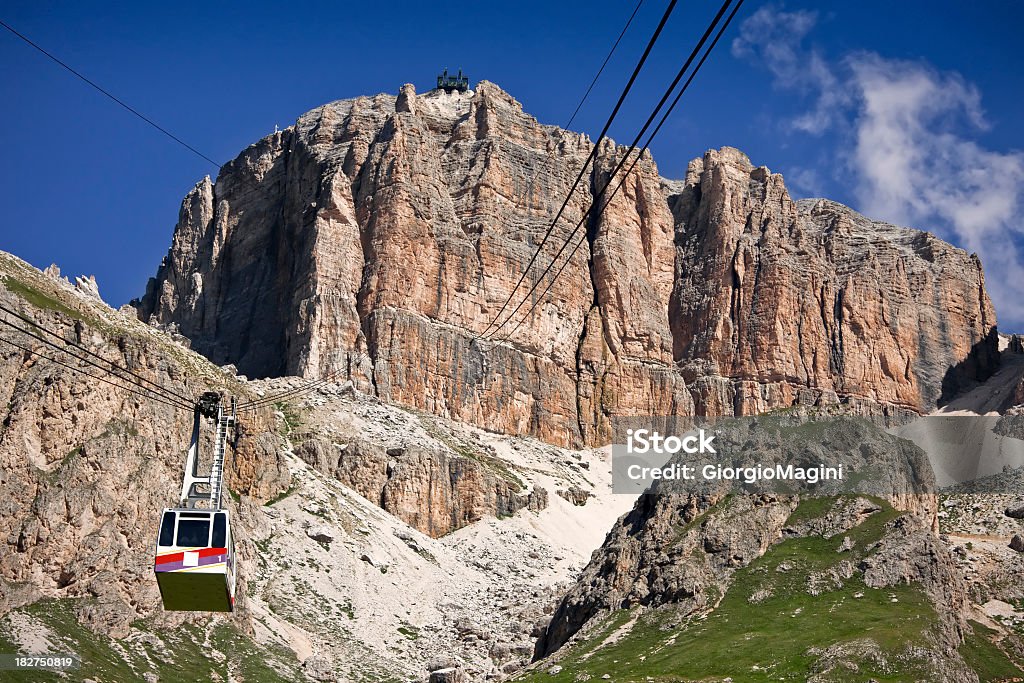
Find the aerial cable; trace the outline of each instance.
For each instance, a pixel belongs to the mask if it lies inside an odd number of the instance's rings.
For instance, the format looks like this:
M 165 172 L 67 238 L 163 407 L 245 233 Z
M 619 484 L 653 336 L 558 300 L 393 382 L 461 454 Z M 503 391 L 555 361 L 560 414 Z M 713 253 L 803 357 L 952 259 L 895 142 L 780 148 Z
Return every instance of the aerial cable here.
M 194 398 L 185 396 L 150 380 L 130 370 L 75 342 L 67 340 L 64 336 L 47 328 L 35 321 L 1 304 L 0 311 L 13 316 L 47 334 L 59 340 L 66 345 L 70 345 L 110 365 L 114 369 L 128 374 L 138 380 L 151 386 L 154 390 L 163 394 L 168 398 L 178 399 L 187 404 L 194 404 Z
M 605 137 L 611 125 L 640 72 L 677 3 L 677 0 L 671 0 L 654 33 L 650 39 L 644 51 L 595 143 L 590 154 L 582 166 L 574 182 L 560 208 L 546 231 L 544 236 L 515 286 L 493 320 L 487 326 L 482 332 L 478 333 L 471 339 L 471 343 L 484 336 L 498 321 L 522 284 L 539 256 L 582 179 L 588 166 L 596 157 L 600 144 Z
M 306 393 L 326 384 L 341 373 L 332 373 L 322 378 L 318 378 L 311 381 L 283 391 L 239 404 L 239 409 L 255 408 L 270 404 L 282 399 L 292 397 Z
M 626 180 L 633 171 L 645 151 L 667 120 L 678 103 L 680 98 L 692 82 L 695 77 L 717 44 L 722 35 L 732 22 L 732 18 L 743 4 L 743 0 L 739 1 L 729 14 L 714 40 L 697 63 L 697 65 L 693 70 L 693 72 L 683 85 L 679 92 L 673 100 L 671 105 L 648 138 L 640 152 L 636 157 L 630 167 L 618 182 L 605 204 L 600 210 L 599 216 L 608 206 L 614 198 L 620 188 L 625 184 Z M 586 241 L 587 236 L 586 231 L 569 254 L 545 289 L 526 312 L 526 314 L 512 330 L 499 341 L 499 343 L 507 341 L 527 320 L 532 313 L 548 294 L 558 277 L 572 258 L 580 249 Z M 614 177 L 613 172 L 605 185 L 605 189 Z M 572 237 L 570 233 L 569 240 Z
M 136 390 L 113 381 L 105 377 L 93 374 L 84 370 L 43 354 L 28 347 L 19 344 L 0 336 L 0 340 L 25 352 L 84 375 L 155 402 L 160 403 L 175 408 L 185 410 L 192 410 L 191 406 L 185 406 Z
M 33 332 L 7 320 L 0 318 L 0 323 L 8 326 L 71 357 L 88 364 L 117 379 L 128 382 L 152 394 L 184 408 L 192 408 L 188 402 L 179 400 L 171 395 L 158 392 L 133 379 L 135 375 L 127 377 L 116 374 L 110 369 L 101 366 L 88 358 L 73 353 L 67 348 L 59 346 L 45 338 L 38 335 Z
M 329 375 L 291 389 L 263 397 L 259 399 L 244 403 L 238 405 L 238 409 L 255 409 L 275 403 L 281 400 L 295 398 L 312 391 L 330 382 L 334 375 Z
M 626 153 L 613 170 L 608 180 L 592 201 L 590 206 L 570 233 L 551 261 L 512 312 L 487 336 L 492 339 L 507 325 L 521 308 L 529 301 L 531 296 L 539 287 L 544 278 L 548 274 L 580 228 L 592 213 L 619 170 L 624 166 L 644 135 L 650 127 L 680 81 L 701 50 L 733 0 L 725 0 L 715 17 L 691 52 L 689 56 L 636 136 Z M 501 341 L 508 340 L 507 334 Z
M 644 152 L 649 146 L 678 103 L 681 97 L 693 80 L 743 4 L 744 0 L 739 0 L 726 20 L 719 30 L 714 39 L 697 64 L 689 77 L 636 157 L 611 194 L 599 211 L 598 217 L 610 203 L 635 167 Z M 586 233 L 584 233 L 541 294 L 534 302 L 526 314 L 515 326 L 511 331 L 497 342 L 506 342 L 530 317 L 537 306 L 544 299 L 554 283 L 564 270 L 575 254 L 586 240 Z M 605 188 L 609 185 L 614 178 L 614 172 L 606 183 Z
M 84 362 L 117 379 L 128 382 L 154 395 L 173 403 L 179 407 L 187 409 L 192 409 L 191 405 L 173 398 L 165 394 L 161 394 L 129 377 L 114 374 L 111 370 L 103 367 L 86 357 L 76 355 L 66 348 L 63 348 L 45 338 L 35 334 L 31 331 L 23 328 L 5 319 L 0 318 L 0 324 L 4 324 L 45 344 L 80 361 Z
M 643 3 L 644 0 L 639 0 L 636 6 L 600 67 L 567 123 L 562 128 L 568 130 L 600 77 Z
M 345 371 L 337 371 L 327 375 L 324 377 L 313 380 L 309 383 L 251 401 L 239 405 L 239 409 L 258 408 L 278 401 L 287 398 L 292 399 L 321 387 L 343 375 Z M 355 359 L 355 364 L 367 357 L 366 352 L 361 352 Z
M 221 165 L 134 108 L 79 72 L 63 61 L 6 23 L 0 20 L 0 25 L 21 40 L 87 84 L 172 140 L 219 169 Z
M 329 374 L 322 378 L 316 379 L 308 383 L 280 392 L 244 403 L 239 405 L 239 409 L 255 409 L 266 405 L 271 404 L 283 399 L 293 399 L 319 388 L 329 383 L 333 380 L 344 374 L 344 371 L 338 371 Z M 354 363 L 358 363 L 367 357 L 367 352 L 360 352 L 355 358 Z

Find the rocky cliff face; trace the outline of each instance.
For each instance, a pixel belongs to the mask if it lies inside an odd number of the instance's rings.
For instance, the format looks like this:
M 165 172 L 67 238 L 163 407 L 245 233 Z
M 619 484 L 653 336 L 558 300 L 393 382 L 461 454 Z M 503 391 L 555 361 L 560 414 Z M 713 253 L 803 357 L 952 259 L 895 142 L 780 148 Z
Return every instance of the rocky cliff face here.
M 586 242 L 543 301 L 506 344 L 469 343 L 493 318 L 510 293 L 593 144 L 584 136 L 539 123 L 497 86 L 483 81 L 469 94 L 416 93 L 407 85 L 398 94 L 333 102 L 301 116 L 294 126 L 260 140 L 223 168 L 215 183 L 206 178 L 185 198 L 169 254 L 137 306 L 140 318 L 156 325 L 176 325 L 202 354 L 251 376 L 344 374 L 381 398 L 504 432 L 527 432 L 560 444 L 607 441 L 610 415 L 745 414 L 798 403 L 847 401 L 878 409 L 926 410 L 961 383 L 986 377 L 996 363 L 995 319 L 978 260 L 924 233 L 874 222 L 829 201 L 792 202 L 781 178 L 728 147 L 691 162 L 685 181 L 664 181 L 646 154 L 602 217 L 589 221 Z M 583 213 L 625 149 L 608 141 L 537 262 L 545 266 Z
M 680 314 L 673 317 L 677 357 L 696 374 L 708 365 L 714 374 L 747 379 L 761 385 L 759 391 L 737 391 L 732 397 L 747 414 L 768 404 L 788 403 L 806 387 L 816 395 L 839 394 L 918 410 L 950 396 L 967 380 L 987 378 L 999 364 L 994 312 L 985 290 L 980 262 L 929 234 L 872 221 L 839 204 L 825 200 L 791 201 L 780 175 L 752 167 L 746 157 L 733 150 L 723 150 L 691 163 L 682 192 L 669 199 L 681 227 L 676 293 Z
M 439 537 L 484 518 L 509 516 L 524 508 L 537 511 L 547 506 L 547 491 L 542 488 L 527 492 L 519 481 L 504 478 L 490 470 L 478 457 L 454 457 L 442 451 L 420 447 L 383 449 L 373 443 L 356 441 L 340 445 L 321 438 L 313 438 L 299 444 L 295 450 L 297 455 L 316 469 L 331 475 L 348 487 L 418 530 L 433 537 Z
M 0 431 L 0 544 L 0 613 L 43 596 L 94 599 L 95 605 L 79 612 L 78 619 L 107 633 L 124 636 L 133 617 L 152 613 L 160 598 L 151 576 L 152 548 L 159 510 L 177 503 L 183 457 L 191 433 L 192 415 L 134 394 L 83 375 L 4 343 L 0 349 L 0 398 L 7 407 Z M 178 394 L 213 389 L 236 391 L 238 385 L 203 359 L 178 347 L 130 317 L 111 310 L 87 293 L 82 295 L 0 252 L 0 302 L 50 330 Z M 266 415 L 256 414 L 242 433 L 225 477 L 231 490 L 263 501 L 287 487 L 288 476 L 273 435 L 267 432 Z M 22 334 L 5 329 L 2 337 L 95 374 L 100 372 Z M 235 505 L 225 496 L 225 504 L 234 512 Z
M 98 680 L 226 680 L 236 675 L 263 680 L 355 680 L 426 680 L 429 669 L 456 666 L 474 681 L 522 667 L 532 652 L 530 635 L 557 586 L 573 575 L 631 499 L 611 495 L 606 457 L 600 451 L 570 452 L 528 438 L 501 437 L 426 414 L 401 409 L 340 385 L 241 415 L 237 445 L 229 451 L 224 505 L 231 514 L 239 566 L 238 611 L 220 616 L 163 612 L 151 567 L 160 509 L 175 504 L 192 423 L 191 414 L 115 387 L 3 342 L 11 341 L 75 367 L 81 363 L 29 336 L 4 328 L 0 340 L 0 398 L 5 406 L 0 431 L 0 650 L 30 654 L 73 651 L 83 656 L 82 674 Z M 130 314 L 113 311 L 88 291 L 0 252 L 0 304 L 172 391 L 187 395 L 215 388 L 248 400 L 294 387 L 296 379 L 243 382 Z M 583 506 L 546 494 L 546 490 L 578 490 Z M 212 446 L 208 429 L 201 444 L 205 459 Z

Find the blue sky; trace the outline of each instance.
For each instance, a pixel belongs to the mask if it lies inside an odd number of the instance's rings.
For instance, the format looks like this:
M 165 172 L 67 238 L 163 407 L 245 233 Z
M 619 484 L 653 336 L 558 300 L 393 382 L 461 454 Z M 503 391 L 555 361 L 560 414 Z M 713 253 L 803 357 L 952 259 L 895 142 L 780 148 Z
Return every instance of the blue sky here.
M 829 196 L 878 218 L 929 230 L 982 255 L 1002 329 L 1024 330 L 1022 205 L 1024 201 L 1024 60 L 1017 46 L 1024 19 L 1024 2 L 761 3 L 748 0 L 730 32 L 692 86 L 653 148 L 663 176 L 681 177 L 690 159 L 713 147 L 732 144 L 786 177 L 794 196 Z M 441 67 L 463 68 L 474 81 L 485 78 L 501 85 L 543 122 L 563 125 L 635 3 L 625 2 L 396 3 L 176 4 L 159 7 L 12 1 L 4 4 L 0 17 L 217 161 L 227 161 L 247 145 L 324 101 L 396 90 L 407 81 L 426 91 Z M 41 267 L 55 261 L 67 275 L 96 274 L 104 299 L 116 306 L 141 293 L 169 245 L 181 198 L 198 179 L 217 170 L 137 120 L 5 32 L 0 30 L 0 200 L 3 204 L 0 246 Z M 628 142 L 716 8 L 717 3 L 682 1 L 611 134 Z M 595 136 L 666 3 L 648 0 L 573 127 Z

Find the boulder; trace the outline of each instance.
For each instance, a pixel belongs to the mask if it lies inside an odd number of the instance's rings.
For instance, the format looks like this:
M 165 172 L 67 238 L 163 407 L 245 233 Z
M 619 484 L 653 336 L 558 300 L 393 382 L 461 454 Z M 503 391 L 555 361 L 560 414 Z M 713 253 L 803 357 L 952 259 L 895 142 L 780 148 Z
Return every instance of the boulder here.
M 1005 515 L 1012 518 L 1019 519 L 1024 519 L 1024 502 L 1008 507 L 1005 511 Z
M 464 670 L 457 667 L 451 667 L 437 670 L 430 673 L 429 679 L 429 683 L 468 683 L 469 680 Z

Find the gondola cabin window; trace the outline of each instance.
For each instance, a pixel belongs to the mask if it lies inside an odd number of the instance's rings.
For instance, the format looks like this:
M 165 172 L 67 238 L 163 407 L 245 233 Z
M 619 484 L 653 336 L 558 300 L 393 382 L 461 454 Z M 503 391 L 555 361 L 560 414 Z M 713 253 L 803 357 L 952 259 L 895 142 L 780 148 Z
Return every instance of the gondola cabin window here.
M 158 543 L 159 546 L 170 546 L 174 545 L 174 535 L 176 516 L 173 512 L 168 511 L 163 514 Z
M 181 547 L 208 547 L 210 531 L 210 524 L 208 516 L 201 519 L 190 518 L 183 515 L 179 515 L 176 546 Z

